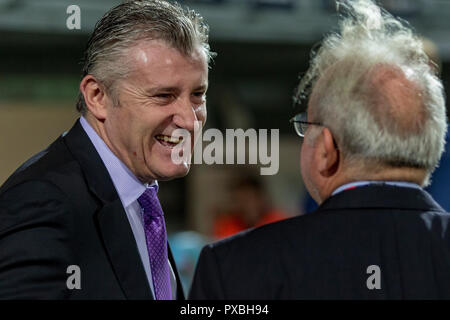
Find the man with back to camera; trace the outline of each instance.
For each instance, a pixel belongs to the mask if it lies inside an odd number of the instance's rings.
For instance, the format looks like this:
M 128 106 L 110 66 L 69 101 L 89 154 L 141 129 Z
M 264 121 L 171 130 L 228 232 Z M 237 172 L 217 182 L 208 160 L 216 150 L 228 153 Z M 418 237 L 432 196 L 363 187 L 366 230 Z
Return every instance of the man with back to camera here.
M 409 28 L 368 0 L 340 2 L 345 14 L 341 16 L 340 33 L 328 35 L 312 59 L 310 68 L 300 82 L 297 98 L 303 96 L 307 88 L 311 88 L 307 112 L 297 114 L 292 120 L 298 135 L 304 139 L 301 150 L 301 171 L 307 190 L 320 205 L 315 212 L 254 229 L 205 247 L 200 256 L 189 298 L 194 299 L 395 299 L 450 298 L 450 245 L 449 216 L 423 189 L 441 156 L 447 127 L 442 83 L 431 70 L 419 40 Z
M 173 258 L 168 247 L 163 213 L 157 197 L 158 181 L 185 176 L 189 170 L 189 161 L 176 164 L 171 161 L 172 149 L 185 141 L 171 136 L 175 129 L 183 129 L 192 134 L 198 123 L 204 124 L 206 117 L 206 94 L 208 83 L 208 64 L 210 57 L 207 26 L 199 15 L 166 1 L 127 1 L 111 9 L 96 25 L 87 45 L 77 108 L 82 115 L 70 131 L 59 138 L 45 150 L 30 159 L 15 172 L 0 189 L 0 299 L 152 299 L 161 300 L 184 299 L 183 293 Z M 78 280 L 71 278 L 78 271 Z

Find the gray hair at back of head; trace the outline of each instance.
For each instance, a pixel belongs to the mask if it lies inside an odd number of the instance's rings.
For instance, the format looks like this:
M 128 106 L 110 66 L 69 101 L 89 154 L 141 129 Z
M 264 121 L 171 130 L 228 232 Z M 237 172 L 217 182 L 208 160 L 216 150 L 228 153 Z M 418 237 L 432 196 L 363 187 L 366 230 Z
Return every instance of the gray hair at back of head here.
M 431 70 L 420 40 L 405 23 L 401 22 L 369 0 L 353 0 L 337 3 L 344 9 L 340 19 L 340 32 L 330 34 L 324 39 L 320 48 L 312 58 L 310 68 L 301 80 L 294 100 L 304 99 L 312 88 L 317 102 L 314 106 L 314 121 L 319 121 L 331 130 L 345 159 L 350 163 L 386 165 L 397 167 L 413 167 L 426 169 L 429 176 L 437 165 L 443 151 L 447 127 L 444 96 L 442 83 Z M 378 66 L 387 66 L 399 71 L 418 88 L 418 93 L 413 99 L 419 99 L 420 110 L 425 109 L 416 117 L 424 117 L 418 121 L 420 129 L 398 126 L 390 113 L 380 111 L 379 101 L 366 93 L 374 91 L 373 84 L 367 77 Z M 381 110 L 390 110 L 390 105 L 385 105 Z
M 117 80 L 123 78 L 131 71 L 129 66 L 121 60 L 126 54 L 128 49 L 141 40 L 161 40 L 188 56 L 199 46 L 203 49 L 209 61 L 216 54 L 211 52 L 208 42 L 209 27 L 203 22 L 203 18 L 192 10 L 182 8 L 179 4 L 163 0 L 135 0 L 133 1 L 126 1 L 109 10 L 97 23 L 88 41 L 84 57 L 82 75 L 92 74 L 114 98 L 114 85 Z M 77 110 L 83 114 L 88 111 L 83 96 L 80 92 L 77 103 Z

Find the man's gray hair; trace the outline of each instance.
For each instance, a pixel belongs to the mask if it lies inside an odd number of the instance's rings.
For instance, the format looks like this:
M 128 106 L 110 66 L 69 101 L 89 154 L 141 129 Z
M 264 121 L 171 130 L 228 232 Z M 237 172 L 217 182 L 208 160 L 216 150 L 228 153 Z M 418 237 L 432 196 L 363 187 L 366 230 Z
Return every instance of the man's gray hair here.
M 127 1 L 109 10 L 97 23 L 88 41 L 84 56 L 82 75 L 92 74 L 114 98 L 114 85 L 117 80 L 125 77 L 131 71 L 129 66 L 122 61 L 128 50 L 140 40 L 162 40 L 185 55 L 189 55 L 199 46 L 203 48 L 208 60 L 215 55 L 210 50 L 208 39 L 209 28 L 201 16 L 192 10 L 182 8 L 179 4 L 161 0 L 136 0 L 134 1 Z M 83 96 L 80 92 L 77 103 L 77 110 L 83 114 L 88 111 Z
M 363 164 L 375 164 L 384 166 L 425 168 L 430 175 L 438 163 L 443 151 L 447 126 L 443 86 L 430 67 L 420 40 L 406 23 L 398 20 L 369 0 L 353 0 L 337 2 L 342 9 L 340 17 L 340 32 L 330 34 L 324 39 L 320 48 L 312 58 L 310 67 L 301 80 L 294 100 L 298 101 L 305 98 L 312 89 L 310 104 L 314 102 L 313 121 L 321 122 L 332 132 L 345 159 L 351 162 Z M 394 91 L 389 89 L 391 79 L 398 80 Z

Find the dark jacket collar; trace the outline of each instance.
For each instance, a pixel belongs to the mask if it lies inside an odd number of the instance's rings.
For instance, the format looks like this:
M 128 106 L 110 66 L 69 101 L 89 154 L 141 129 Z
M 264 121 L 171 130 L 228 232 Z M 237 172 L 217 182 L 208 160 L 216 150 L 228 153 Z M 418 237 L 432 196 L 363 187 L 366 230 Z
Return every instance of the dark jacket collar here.
M 434 211 L 445 212 L 427 192 L 420 188 L 401 187 L 388 185 L 377 185 L 379 184 L 359 187 L 353 189 L 345 190 L 325 200 L 319 208 L 319 210 L 340 209 L 382 208 L 403 209 L 426 211 Z
M 80 121 L 78 119 L 75 124 L 69 132 L 65 135 L 64 139 L 69 150 L 80 165 L 83 171 L 85 179 L 91 191 L 104 203 L 114 202 L 118 197 L 111 178 L 105 166 L 91 141 L 81 125 Z

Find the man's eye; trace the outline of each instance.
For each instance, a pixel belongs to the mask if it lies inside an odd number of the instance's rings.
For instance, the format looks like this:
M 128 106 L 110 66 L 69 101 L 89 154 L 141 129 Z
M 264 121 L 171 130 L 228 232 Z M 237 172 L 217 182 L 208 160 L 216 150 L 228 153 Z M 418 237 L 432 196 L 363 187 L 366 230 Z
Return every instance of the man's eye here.
M 192 94 L 196 97 L 201 98 L 206 98 L 206 93 L 204 92 L 195 92 Z
M 164 93 L 160 94 L 156 94 L 155 97 L 158 98 L 167 99 L 172 97 L 172 94 L 168 93 Z

